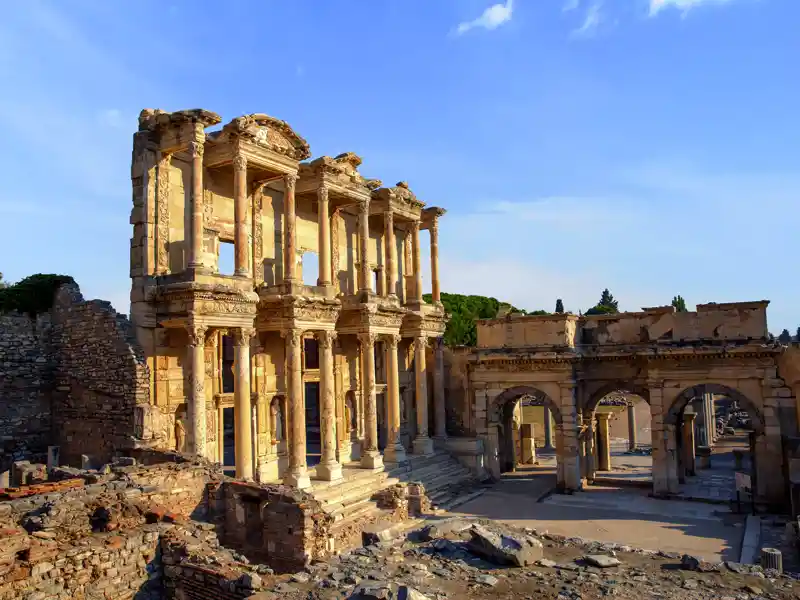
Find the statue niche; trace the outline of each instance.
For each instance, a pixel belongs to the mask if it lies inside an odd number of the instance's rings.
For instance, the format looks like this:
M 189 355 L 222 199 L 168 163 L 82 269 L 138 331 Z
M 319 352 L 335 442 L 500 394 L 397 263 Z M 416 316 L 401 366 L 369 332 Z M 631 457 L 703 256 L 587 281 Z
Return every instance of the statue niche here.
M 285 413 L 283 403 L 283 397 L 274 397 L 270 406 L 270 429 L 272 444 L 276 445 L 285 440 Z

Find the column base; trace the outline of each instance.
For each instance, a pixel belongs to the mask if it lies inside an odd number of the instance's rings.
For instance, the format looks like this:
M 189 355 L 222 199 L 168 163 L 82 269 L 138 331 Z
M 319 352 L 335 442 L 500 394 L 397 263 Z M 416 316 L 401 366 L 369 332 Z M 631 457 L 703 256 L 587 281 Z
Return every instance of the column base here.
M 343 478 L 341 465 L 338 462 L 334 461 L 327 464 L 321 463 L 316 466 L 316 477 L 325 481 L 336 481 Z
M 239 469 L 237 468 L 235 472 L 235 478 L 246 481 L 253 481 L 254 479 L 253 472 L 252 468 L 248 469 Z
M 387 446 L 384 452 L 384 459 L 386 462 L 397 463 L 404 463 L 408 461 L 408 458 L 404 446 L 399 443 L 392 446 Z
M 417 436 L 413 441 L 413 453 L 417 455 L 434 455 L 434 449 L 433 440 L 426 436 Z
M 311 481 L 309 476 L 305 467 L 294 472 L 287 473 L 284 478 L 284 484 L 295 487 L 302 490 L 311 487 Z
M 383 457 L 378 450 L 374 450 L 370 451 L 365 451 L 361 458 L 361 467 L 366 469 L 377 470 L 381 470 L 384 466 Z

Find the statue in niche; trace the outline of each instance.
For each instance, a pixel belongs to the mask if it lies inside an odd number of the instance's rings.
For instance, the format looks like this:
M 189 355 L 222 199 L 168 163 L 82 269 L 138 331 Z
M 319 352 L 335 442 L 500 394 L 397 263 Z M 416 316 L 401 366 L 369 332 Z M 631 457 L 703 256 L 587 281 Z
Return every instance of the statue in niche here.
M 271 404 L 271 431 L 272 443 L 276 444 L 284 440 L 284 434 L 283 412 L 281 406 L 280 398 L 274 398 Z
M 174 432 L 175 436 L 176 451 L 180 453 L 185 452 L 185 443 L 186 433 L 182 418 L 175 418 L 175 428 Z
M 345 400 L 344 412 L 345 422 L 345 429 L 348 439 L 356 427 L 356 415 L 353 403 L 354 397 L 352 393 L 348 393 Z

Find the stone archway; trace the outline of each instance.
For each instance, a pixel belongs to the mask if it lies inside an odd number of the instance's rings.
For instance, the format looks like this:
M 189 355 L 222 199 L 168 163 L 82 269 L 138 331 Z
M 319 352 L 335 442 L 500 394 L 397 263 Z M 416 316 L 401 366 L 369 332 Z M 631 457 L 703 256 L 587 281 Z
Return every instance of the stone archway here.
M 556 424 L 555 431 L 556 458 L 557 464 L 557 484 L 560 490 L 564 488 L 563 466 L 560 460 L 563 444 L 563 422 L 561 410 L 556 402 L 545 391 L 533 386 L 523 385 L 506 389 L 496 397 L 492 403 L 488 416 L 488 426 L 492 442 L 496 450 L 496 464 L 489 465 L 491 473 L 496 479 L 501 473 L 513 471 L 515 463 L 515 457 L 514 438 L 512 434 L 513 418 L 514 409 L 518 401 L 525 397 L 529 397 L 549 409 Z
M 750 471 L 755 498 L 765 500 L 770 495 L 764 479 L 758 476 L 762 469 L 770 469 L 770 463 L 775 458 L 770 451 L 770 443 L 766 438 L 767 424 L 763 413 L 752 399 L 735 387 L 717 383 L 705 383 L 694 385 L 684 389 L 676 396 L 664 414 L 663 421 L 667 443 L 667 451 L 661 454 L 665 463 L 658 466 L 667 479 L 667 489 L 673 493 L 684 480 L 688 448 L 693 452 L 687 458 L 692 462 L 694 454 L 694 427 L 690 426 L 691 433 L 687 436 L 685 424 L 685 409 L 695 398 L 702 398 L 704 394 L 723 395 L 734 401 L 749 415 L 752 431 L 749 442 L 751 455 Z M 771 442 L 780 445 L 780 435 L 777 440 Z M 778 471 L 781 467 L 779 460 L 777 465 Z

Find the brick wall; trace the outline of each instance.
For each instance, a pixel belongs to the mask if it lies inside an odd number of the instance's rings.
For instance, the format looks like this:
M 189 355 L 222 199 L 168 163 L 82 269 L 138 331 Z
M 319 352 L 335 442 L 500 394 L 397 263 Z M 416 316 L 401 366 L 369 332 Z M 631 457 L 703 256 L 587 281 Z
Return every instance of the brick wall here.
M 61 463 L 77 466 L 81 464 L 81 455 L 87 455 L 96 466 L 110 461 L 116 450 L 130 448 L 141 431 L 137 431 L 136 407 L 149 407 L 149 371 L 142 351 L 135 338 L 133 327 L 126 317 L 117 313 L 109 303 L 97 300 L 85 301 L 77 285 L 63 285 L 57 293 L 52 313 L 54 354 L 56 362 L 56 375 L 53 404 L 54 443 L 61 447 Z
M 33 320 L 26 315 L 10 314 L 0 316 L 0 473 L 9 470 L 12 462 L 25 459 L 44 460 L 51 431 L 50 410 L 50 389 L 54 365 L 48 349 L 50 326 L 49 314 Z

